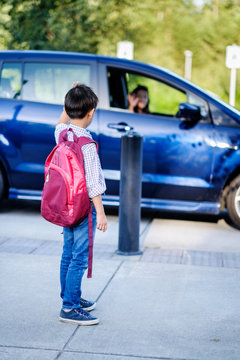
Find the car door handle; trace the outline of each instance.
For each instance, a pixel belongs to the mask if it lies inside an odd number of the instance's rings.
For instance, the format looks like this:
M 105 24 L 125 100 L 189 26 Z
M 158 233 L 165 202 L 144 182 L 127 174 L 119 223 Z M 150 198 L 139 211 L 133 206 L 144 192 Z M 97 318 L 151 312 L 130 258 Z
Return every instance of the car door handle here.
M 107 126 L 108 128 L 118 130 L 116 131 L 122 132 L 126 132 L 134 129 L 132 128 L 134 127 L 129 126 L 128 124 L 124 122 L 119 122 L 121 123 L 109 123 Z

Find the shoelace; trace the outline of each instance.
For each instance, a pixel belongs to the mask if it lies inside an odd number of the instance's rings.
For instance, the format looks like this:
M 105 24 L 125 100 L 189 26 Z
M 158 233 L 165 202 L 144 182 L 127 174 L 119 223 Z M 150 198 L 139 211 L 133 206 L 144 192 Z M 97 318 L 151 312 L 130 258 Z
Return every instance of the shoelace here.
M 79 309 L 74 309 L 74 311 L 78 314 L 79 314 L 84 317 L 87 318 L 91 317 L 90 316 L 90 314 L 86 313 Z
M 90 303 L 86 300 L 82 298 L 81 297 L 81 301 L 80 299 L 81 303 L 86 304 Z

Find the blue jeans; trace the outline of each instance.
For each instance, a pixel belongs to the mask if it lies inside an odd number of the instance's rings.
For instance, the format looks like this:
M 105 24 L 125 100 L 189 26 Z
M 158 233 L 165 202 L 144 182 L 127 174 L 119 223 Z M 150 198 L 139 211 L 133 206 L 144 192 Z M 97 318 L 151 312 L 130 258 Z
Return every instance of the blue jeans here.
M 71 309 L 79 307 L 81 294 L 81 288 L 82 278 L 84 273 L 88 266 L 89 233 L 88 232 L 88 218 L 85 218 L 82 223 L 75 227 L 71 228 L 63 228 L 63 234 L 64 238 L 62 258 L 61 257 L 60 273 L 61 295 L 63 302 L 63 308 L 67 309 Z M 96 212 L 93 205 L 92 217 L 93 221 L 93 238 L 96 230 Z

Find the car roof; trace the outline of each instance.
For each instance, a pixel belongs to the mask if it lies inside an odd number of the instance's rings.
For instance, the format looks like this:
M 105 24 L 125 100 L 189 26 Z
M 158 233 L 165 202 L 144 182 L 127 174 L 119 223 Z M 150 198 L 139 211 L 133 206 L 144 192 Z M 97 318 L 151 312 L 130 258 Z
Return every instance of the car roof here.
M 16 59 L 47 59 L 66 59 L 79 57 L 88 59 L 92 59 L 96 58 L 96 55 L 83 53 L 72 52 L 43 50 L 0 50 L 0 57 L 6 57 L 9 59 L 13 58 Z

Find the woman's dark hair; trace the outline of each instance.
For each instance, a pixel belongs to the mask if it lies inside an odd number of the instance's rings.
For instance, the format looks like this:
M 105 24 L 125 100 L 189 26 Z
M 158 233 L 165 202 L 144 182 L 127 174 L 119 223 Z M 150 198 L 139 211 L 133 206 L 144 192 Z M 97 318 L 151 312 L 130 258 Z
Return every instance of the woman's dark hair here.
M 96 108 L 96 107 L 98 103 L 98 98 L 91 88 L 85 85 L 81 84 L 74 87 L 70 90 L 68 92 L 65 97 L 65 110 L 68 116 L 72 119 L 79 119 L 84 118 L 89 111 Z
M 147 92 L 148 94 L 148 89 L 147 87 L 142 85 L 138 85 L 131 93 L 131 95 L 136 95 L 138 91 L 142 90 Z M 148 102 L 145 108 L 141 110 L 145 113 L 150 113 L 149 108 L 149 100 L 148 98 Z M 138 106 L 136 105 L 133 110 L 135 111 L 133 112 L 138 112 Z

